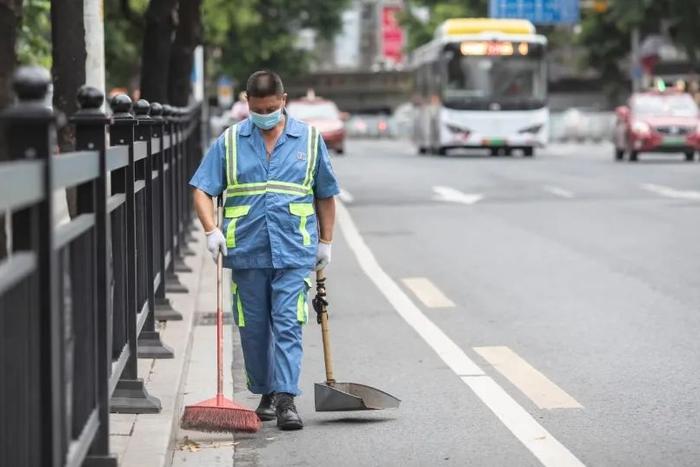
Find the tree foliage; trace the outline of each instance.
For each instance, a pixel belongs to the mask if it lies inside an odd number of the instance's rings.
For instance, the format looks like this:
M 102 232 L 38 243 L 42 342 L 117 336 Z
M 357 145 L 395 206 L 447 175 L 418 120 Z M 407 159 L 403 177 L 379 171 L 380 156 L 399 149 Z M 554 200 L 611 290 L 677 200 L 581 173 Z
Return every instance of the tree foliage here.
M 339 30 L 342 10 L 349 4 L 348 0 L 324 0 L 322 8 L 316 0 L 241 0 L 237 2 L 226 0 L 204 0 L 203 17 L 205 41 L 213 50 L 215 55 L 214 68 L 210 70 L 210 74 L 226 73 L 241 82 L 252 72 L 261 68 L 272 68 L 287 76 L 299 74 L 307 70 L 313 55 L 299 48 L 297 42 L 298 31 L 307 28 L 315 30 L 321 38 L 331 38 Z
M 488 0 L 449 0 L 445 1 L 433 0 L 408 0 L 406 8 L 402 14 L 400 20 L 406 30 L 407 36 L 407 49 L 410 51 L 432 40 L 435 31 L 439 24 L 448 19 L 453 18 L 476 17 L 485 17 L 487 14 Z M 416 7 L 429 7 L 430 15 L 428 22 L 421 21 L 414 13 Z
M 50 0 L 24 0 L 23 4 L 22 23 L 19 29 L 17 39 L 17 59 L 20 64 L 28 64 L 39 65 L 48 69 L 51 69 L 51 35 L 50 12 Z

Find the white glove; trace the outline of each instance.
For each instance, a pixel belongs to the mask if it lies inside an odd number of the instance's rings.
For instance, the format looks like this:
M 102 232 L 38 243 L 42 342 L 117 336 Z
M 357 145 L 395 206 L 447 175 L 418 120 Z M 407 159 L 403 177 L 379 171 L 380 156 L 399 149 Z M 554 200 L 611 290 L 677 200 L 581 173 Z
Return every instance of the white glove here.
M 318 244 L 318 247 L 316 257 L 316 262 L 315 269 L 316 271 L 324 269 L 331 261 L 331 244 L 320 241 Z
M 226 256 L 227 254 L 226 240 L 223 234 L 220 229 L 216 228 L 210 232 L 206 232 L 207 240 L 207 247 L 214 261 L 217 262 L 218 253 L 221 251 L 222 255 Z

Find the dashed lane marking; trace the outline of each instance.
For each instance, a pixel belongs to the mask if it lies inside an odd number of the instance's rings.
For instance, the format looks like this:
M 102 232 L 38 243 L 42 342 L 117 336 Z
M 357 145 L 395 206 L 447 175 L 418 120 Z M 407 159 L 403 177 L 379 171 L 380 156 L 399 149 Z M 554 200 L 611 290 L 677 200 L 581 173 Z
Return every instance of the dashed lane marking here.
M 447 186 L 433 186 L 434 200 L 469 205 L 474 204 L 483 199 L 483 194 L 468 194 Z
M 646 183 L 641 186 L 646 190 L 662 196 L 676 199 L 693 200 L 700 200 L 700 192 L 691 190 L 677 190 L 673 188 L 661 185 Z
M 478 353 L 498 371 L 537 405 L 541 409 L 579 409 L 584 407 L 576 400 L 508 347 L 504 346 L 495 346 L 491 347 L 475 347 L 474 350 Z
M 563 198 L 567 198 L 569 199 L 574 197 L 574 193 L 568 190 L 555 186 L 544 186 L 543 189 L 549 193 Z
M 404 278 L 402 281 L 406 287 L 410 289 L 426 307 L 433 308 L 448 308 L 456 306 L 450 299 L 445 296 L 443 292 L 428 279 L 423 277 L 418 277 L 416 278 Z
M 465 352 L 428 318 L 421 311 L 395 281 L 384 271 L 358 231 L 348 211 L 342 203 L 338 203 L 338 223 L 343 234 L 363 271 L 397 312 L 495 415 L 513 434 L 545 467 L 579 467 L 585 465 L 542 426 L 500 386 L 467 356 Z

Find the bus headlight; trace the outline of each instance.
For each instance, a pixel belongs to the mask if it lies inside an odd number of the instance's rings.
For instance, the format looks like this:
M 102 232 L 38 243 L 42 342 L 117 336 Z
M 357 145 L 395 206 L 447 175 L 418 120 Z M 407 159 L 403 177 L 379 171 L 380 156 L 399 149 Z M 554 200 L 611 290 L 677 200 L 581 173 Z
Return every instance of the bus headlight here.
M 532 135 L 539 133 L 543 127 L 543 124 L 537 124 L 522 129 L 517 133 L 522 134 L 534 134 Z

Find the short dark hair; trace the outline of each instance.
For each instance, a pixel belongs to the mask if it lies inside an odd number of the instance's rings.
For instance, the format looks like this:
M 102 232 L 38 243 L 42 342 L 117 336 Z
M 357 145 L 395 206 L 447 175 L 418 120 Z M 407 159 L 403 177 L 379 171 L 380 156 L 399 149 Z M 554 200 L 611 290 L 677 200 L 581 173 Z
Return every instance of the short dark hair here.
M 248 79 L 246 87 L 247 95 L 250 97 L 266 97 L 275 95 L 280 97 L 284 92 L 284 87 L 280 76 L 275 72 L 267 70 L 254 72 Z

